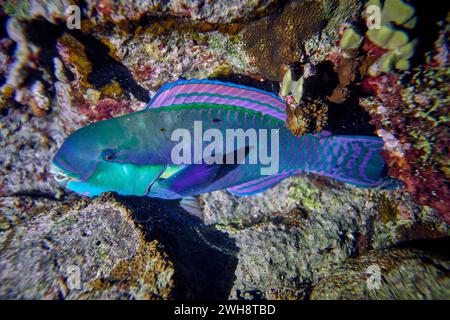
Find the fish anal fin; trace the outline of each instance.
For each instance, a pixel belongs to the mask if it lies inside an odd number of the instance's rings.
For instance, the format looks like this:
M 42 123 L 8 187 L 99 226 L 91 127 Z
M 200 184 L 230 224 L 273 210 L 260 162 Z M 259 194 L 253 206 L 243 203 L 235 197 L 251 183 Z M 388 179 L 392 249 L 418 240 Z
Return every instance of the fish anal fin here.
M 201 207 L 198 198 L 192 196 L 183 197 L 180 203 L 180 207 L 182 208 L 190 214 L 194 216 L 203 220 L 203 217 Z
M 297 173 L 294 169 L 286 172 L 274 175 L 267 176 L 238 185 L 228 188 L 227 190 L 234 195 L 239 196 L 248 196 L 257 194 L 263 192 L 277 184 L 286 178 Z

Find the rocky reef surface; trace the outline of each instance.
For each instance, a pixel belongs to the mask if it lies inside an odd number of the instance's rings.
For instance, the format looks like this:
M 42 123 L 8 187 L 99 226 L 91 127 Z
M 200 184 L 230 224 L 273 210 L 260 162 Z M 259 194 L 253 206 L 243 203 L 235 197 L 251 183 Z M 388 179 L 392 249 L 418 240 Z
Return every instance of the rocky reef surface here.
M 11 299 L 181 299 L 446 299 L 450 298 L 449 263 L 450 184 L 448 27 L 450 15 L 444 10 L 429 12 L 420 1 L 385 0 L 381 1 L 246 0 L 242 1 L 45 1 L 13 1 L 0 4 L 0 147 L 0 297 Z M 93 199 L 82 198 L 59 187 L 49 172 L 50 160 L 69 133 L 86 124 L 142 109 L 162 84 L 179 79 L 201 78 L 220 79 L 249 85 L 280 94 L 288 104 L 288 128 L 296 135 L 327 130 L 337 134 L 379 135 L 385 142 L 384 157 L 391 175 L 399 179 L 404 187 L 396 190 L 364 190 L 314 175 L 292 177 L 256 197 L 236 197 L 223 190 L 201 196 L 203 219 L 193 218 L 180 208 L 178 202 L 107 194 Z M 367 6 L 376 4 L 385 14 L 378 32 L 368 28 Z M 80 5 L 81 17 L 80 30 L 66 27 L 70 5 Z

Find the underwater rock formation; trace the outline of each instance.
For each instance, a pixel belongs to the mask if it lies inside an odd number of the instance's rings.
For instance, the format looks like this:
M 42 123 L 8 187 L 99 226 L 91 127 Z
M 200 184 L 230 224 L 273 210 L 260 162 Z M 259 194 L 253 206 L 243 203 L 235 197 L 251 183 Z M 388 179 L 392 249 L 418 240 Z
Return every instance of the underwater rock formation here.
M 356 259 L 352 259 L 339 268 L 331 271 L 330 275 L 322 279 L 313 290 L 310 298 L 314 300 L 385 300 L 432 299 L 443 300 L 447 299 L 450 288 L 449 278 L 445 274 L 450 265 L 450 257 L 443 252 L 436 254 L 425 250 L 406 248 L 397 248 L 381 251 L 372 251 Z M 434 245 L 445 247 L 449 244 L 444 241 L 437 241 Z
M 235 282 L 229 297 L 236 298 L 303 299 L 309 295 L 313 287 L 333 269 L 350 258 L 354 258 L 371 250 L 382 250 L 403 241 L 433 237 L 445 237 L 449 231 L 448 226 L 431 210 L 415 206 L 407 193 L 395 191 L 379 191 L 365 190 L 330 182 L 322 178 L 310 176 L 289 178 L 261 195 L 241 198 L 233 196 L 222 190 L 203 196 L 204 219 L 208 223 L 218 224 L 215 227 L 229 234 L 239 248 Z
M 413 76 L 404 82 L 394 76 L 388 76 L 377 79 L 374 83 L 377 93 L 378 100 L 366 100 L 362 103 L 374 118 L 373 122 L 380 128 L 378 132 L 385 141 L 388 152 L 385 157 L 390 167 L 390 173 L 404 182 L 407 190 L 411 193 L 419 204 L 428 205 L 436 209 L 448 220 L 450 211 L 449 184 L 449 153 L 448 144 L 449 140 L 448 129 L 449 124 L 448 111 L 444 106 L 448 106 L 450 102 L 448 98 L 448 84 L 449 78 L 448 67 L 430 67 L 416 69 Z M 390 140 L 398 141 L 397 145 Z
M 174 268 L 170 259 L 156 240 L 147 243 L 142 231 L 132 218 L 129 210 L 106 195 L 91 202 L 83 201 L 75 201 L 58 203 L 53 200 L 36 200 L 25 197 L 13 197 L 1 200 L 1 208 L 0 294 L 1 298 L 46 299 L 164 299 L 172 297 Z
M 322 99 L 316 99 L 318 100 L 303 103 L 299 105 L 290 105 L 287 109 L 287 113 L 288 117 L 286 123 L 286 124 L 289 129 L 294 135 L 299 136 L 309 133 L 317 133 L 323 130 L 327 123 L 327 118 L 328 106 Z
M 431 206 L 437 210 L 448 220 L 450 200 L 449 196 L 450 184 L 449 166 L 450 162 L 448 145 L 449 139 L 449 120 L 448 107 L 450 103 L 448 95 L 449 72 L 448 53 L 446 57 L 441 54 L 447 52 L 447 43 L 444 39 L 449 31 L 448 23 L 450 19 L 447 15 L 446 24 L 442 21 L 438 24 L 440 30 L 434 45 L 426 55 L 426 64 L 413 68 L 410 74 L 401 75 L 391 74 L 367 78 L 363 83 L 364 88 L 376 96 L 362 100 L 361 103 L 372 116 L 372 122 L 377 126 L 379 135 L 385 140 L 387 152 L 385 157 L 390 167 L 390 173 L 404 182 L 407 190 L 411 193 L 419 204 Z

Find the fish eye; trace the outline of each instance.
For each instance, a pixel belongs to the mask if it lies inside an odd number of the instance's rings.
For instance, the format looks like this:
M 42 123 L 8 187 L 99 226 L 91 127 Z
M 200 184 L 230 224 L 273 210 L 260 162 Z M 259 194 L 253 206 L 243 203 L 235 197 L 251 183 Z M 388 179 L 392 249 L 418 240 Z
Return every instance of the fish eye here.
M 111 150 L 104 150 L 102 154 L 102 158 L 107 161 L 111 161 L 114 160 L 115 156 L 114 158 L 114 152 Z

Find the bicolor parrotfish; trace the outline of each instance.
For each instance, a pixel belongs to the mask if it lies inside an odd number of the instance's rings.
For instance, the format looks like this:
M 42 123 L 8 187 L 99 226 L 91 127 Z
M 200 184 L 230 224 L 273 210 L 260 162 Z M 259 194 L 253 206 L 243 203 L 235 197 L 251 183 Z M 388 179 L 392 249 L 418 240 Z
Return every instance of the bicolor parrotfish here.
M 87 196 L 96 196 L 103 192 L 113 191 L 123 195 L 145 196 L 166 199 L 179 199 L 223 189 L 240 196 L 253 195 L 268 189 L 288 177 L 302 173 L 314 173 L 364 188 L 383 187 L 390 178 L 385 175 L 384 162 L 380 154 L 384 143 L 377 137 L 336 135 L 326 132 L 295 137 L 286 127 L 286 103 L 277 95 L 251 87 L 213 80 L 192 80 L 176 81 L 162 86 L 144 110 L 91 124 L 76 131 L 67 138 L 53 159 L 53 171 L 57 180 L 68 189 Z M 174 133 L 178 128 L 191 135 L 180 152 L 181 157 L 191 156 L 194 160 L 181 163 L 173 160 L 174 148 L 180 149 L 181 138 L 174 139 Z M 243 140 L 224 141 L 230 129 L 246 133 Z M 267 162 L 257 161 L 277 153 L 278 159 L 273 156 L 272 173 L 268 168 Z M 256 139 L 265 128 L 266 134 L 261 136 L 266 140 L 253 141 L 250 136 L 256 132 Z M 203 133 L 201 139 L 195 138 L 199 133 L 199 124 Z M 205 159 L 205 153 L 214 159 Z M 219 148 L 227 143 L 229 148 Z M 235 163 L 230 163 L 229 159 L 235 159 Z

